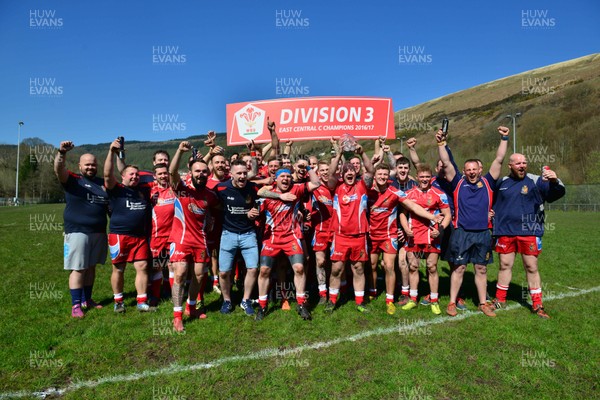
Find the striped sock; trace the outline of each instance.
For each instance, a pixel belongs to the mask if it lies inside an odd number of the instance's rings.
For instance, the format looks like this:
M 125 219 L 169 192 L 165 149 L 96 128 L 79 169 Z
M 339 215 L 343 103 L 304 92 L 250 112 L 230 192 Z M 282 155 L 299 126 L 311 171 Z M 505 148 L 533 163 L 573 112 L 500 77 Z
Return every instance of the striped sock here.
M 505 286 L 503 285 L 497 284 L 496 297 L 497 300 L 501 302 L 506 302 L 507 297 L 507 293 L 509 286 Z

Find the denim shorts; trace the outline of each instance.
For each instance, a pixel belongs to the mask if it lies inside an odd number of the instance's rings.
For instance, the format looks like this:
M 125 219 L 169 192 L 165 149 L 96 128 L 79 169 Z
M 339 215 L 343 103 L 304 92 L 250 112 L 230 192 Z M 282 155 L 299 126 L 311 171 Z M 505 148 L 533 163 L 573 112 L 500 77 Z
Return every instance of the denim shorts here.
M 223 230 L 221 238 L 221 244 L 219 252 L 219 272 L 227 272 L 231 271 L 235 257 L 239 249 L 245 262 L 246 268 L 250 269 L 257 268 L 258 266 L 259 257 L 256 233 L 252 230 L 248 232 L 239 234 L 225 230 Z

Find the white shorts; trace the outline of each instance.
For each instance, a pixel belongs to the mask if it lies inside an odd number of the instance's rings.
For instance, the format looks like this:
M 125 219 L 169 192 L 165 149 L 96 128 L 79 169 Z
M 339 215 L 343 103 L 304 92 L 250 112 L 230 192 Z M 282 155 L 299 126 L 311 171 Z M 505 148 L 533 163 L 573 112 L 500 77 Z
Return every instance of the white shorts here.
M 91 266 L 106 263 L 108 246 L 107 241 L 107 235 L 104 233 L 87 233 L 75 232 L 64 235 L 64 270 L 84 270 Z

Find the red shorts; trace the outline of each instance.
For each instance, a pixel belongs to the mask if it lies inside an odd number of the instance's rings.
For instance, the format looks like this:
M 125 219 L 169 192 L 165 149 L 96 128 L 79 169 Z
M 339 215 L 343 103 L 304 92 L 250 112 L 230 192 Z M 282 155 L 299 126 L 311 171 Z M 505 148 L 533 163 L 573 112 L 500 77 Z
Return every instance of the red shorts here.
M 542 251 L 542 242 L 541 237 L 531 236 L 501 236 L 496 239 L 495 251 L 499 254 L 518 253 L 525 255 L 538 256 Z
M 116 234 L 110 233 L 108 236 L 108 240 L 112 265 L 143 260 L 147 260 L 151 258 L 150 249 L 147 240 L 144 238 L 130 236 L 122 234 Z
M 377 238 L 371 237 L 370 239 L 371 243 L 370 250 L 370 254 L 379 254 L 383 253 L 388 254 L 396 254 L 398 251 L 398 239 L 393 237 L 392 238 L 388 237 Z
M 405 244 L 405 249 L 407 252 L 418 253 L 433 253 L 440 254 L 441 252 L 441 248 L 439 244 L 415 244 L 410 242 L 412 241 L 410 241 Z
M 312 242 L 312 248 L 314 252 L 321 251 L 326 251 L 329 246 L 331 245 L 333 237 L 333 233 L 330 231 L 315 231 Z
M 290 237 L 289 240 L 276 242 L 272 242 L 269 240 L 263 240 L 262 247 L 260 253 L 260 257 L 270 257 L 274 258 L 282 253 L 288 257 L 294 255 L 300 254 L 304 254 L 302 243 L 302 241 L 296 238 Z
M 173 263 L 178 262 L 209 263 L 211 259 L 207 249 L 199 246 L 194 246 L 194 247 L 182 244 L 171 243 L 170 250 L 170 261 Z
M 169 253 L 169 247 L 168 237 L 151 237 L 150 242 L 150 250 L 153 258 L 167 257 Z
M 341 234 L 334 233 L 331 247 L 330 256 L 330 261 L 367 261 L 369 257 L 367 249 L 367 243 L 366 234 L 354 236 L 348 236 Z

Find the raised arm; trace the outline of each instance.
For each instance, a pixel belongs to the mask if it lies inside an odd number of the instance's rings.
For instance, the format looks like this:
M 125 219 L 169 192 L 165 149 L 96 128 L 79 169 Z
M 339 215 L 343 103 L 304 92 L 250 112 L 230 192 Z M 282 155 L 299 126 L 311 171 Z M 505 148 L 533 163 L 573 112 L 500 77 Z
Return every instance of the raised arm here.
M 385 143 L 385 137 L 380 137 L 374 141 L 374 151 L 372 159 L 371 157 L 371 162 L 374 168 L 381 164 L 383 162 L 383 158 L 384 154 L 383 147 L 385 146 L 384 141 Z
M 120 149 L 120 143 L 118 138 L 111 143 L 108 152 L 104 165 L 104 177 L 105 187 L 108 189 L 112 189 L 117 183 L 114 173 L 114 158 L 116 154 Z
M 293 143 L 293 141 L 292 140 L 288 140 L 285 144 L 284 150 L 282 154 L 286 154 L 289 156 L 291 156 L 291 151 Z
M 355 152 L 361 156 L 365 170 L 365 172 L 363 175 L 363 179 L 368 189 L 372 186 L 373 182 L 374 168 L 369 157 L 364 153 L 362 146 L 357 145 Z
M 58 153 L 54 160 L 54 171 L 58 179 L 61 184 L 65 184 L 68 179 L 69 173 L 65 165 L 66 157 L 67 152 L 74 148 L 73 142 L 69 141 L 62 141 L 58 149 Z
M 416 169 L 421 163 L 421 162 L 416 150 L 415 147 L 417 143 L 417 139 L 413 137 L 410 137 L 406 142 L 407 147 L 409 151 L 409 158 L 415 167 Z
M 280 145 L 278 136 L 276 132 L 276 125 L 274 121 L 270 121 L 268 116 L 267 118 L 267 125 L 270 133 L 271 139 L 271 144 L 270 152 L 275 157 L 279 156 L 280 152 Z M 263 148 L 263 158 L 267 159 L 268 157 L 267 153 L 269 153 L 267 150 L 268 145 Z
M 329 171 L 330 171 L 329 175 L 328 186 L 333 191 L 337 186 L 339 179 L 339 174 L 337 173 L 338 167 L 342 154 L 340 150 L 340 146 L 337 143 L 334 138 L 331 138 L 332 147 L 333 147 L 336 153 L 334 157 L 331 159 Z
M 186 152 L 190 151 L 193 147 L 189 141 L 182 141 L 179 145 L 177 150 L 170 164 L 169 168 L 170 178 L 171 184 L 173 188 L 177 187 L 180 181 L 180 176 L 178 171 L 180 162 L 183 154 Z
M 321 182 L 315 170 L 309 166 L 307 166 L 307 169 L 310 180 L 307 184 L 308 191 L 311 192 L 318 188 L 321 184 Z
M 444 139 L 444 135 L 441 129 L 437 131 L 435 138 L 437 142 L 439 155 L 440 159 L 442 162 L 444 167 L 445 175 L 447 181 L 452 182 L 457 173 L 457 171 L 454 166 L 450 159 L 448 152 L 446 148 L 446 142 Z
M 495 181 L 500 177 L 502 165 L 507 151 L 510 129 L 501 125 L 499 128 L 498 126 L 498 131 L 501 136 L 501 140 L 497 150 L 496 157 L 492 163 L 489 172 Z

